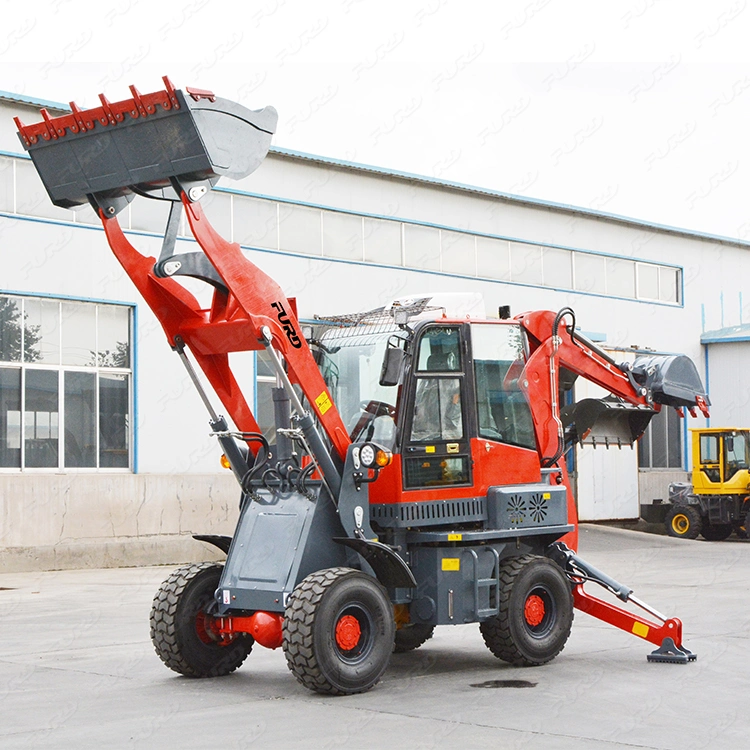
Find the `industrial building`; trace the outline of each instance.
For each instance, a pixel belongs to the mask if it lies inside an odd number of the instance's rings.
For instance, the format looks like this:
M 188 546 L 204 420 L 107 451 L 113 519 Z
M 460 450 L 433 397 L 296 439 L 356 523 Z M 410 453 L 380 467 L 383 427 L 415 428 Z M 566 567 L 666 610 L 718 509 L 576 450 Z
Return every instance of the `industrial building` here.
M 27 123 L 38 120 L 41 106 L 54 115 L 69 110 L 65 105 L 0 93 L 0 571 L 167 562 L 211 557 L 212 551 L 190 537 L 196 533 L 232 533 L 239 492 L 232 475 L 219 467 L 220 450 L 209 433 L 205 409 L 157 322 L 110 251 L 100 224 L 90 207 L 75 211 L 53 206 L 15 133 L 14 116 Z M 688 354 L 698 366 L 712 400 L 712 424 L 750 425 L 750 403 L 743 375 L 749 363 L 750 313 L 743 300 L 743 282 L 750 270 L 749 243 L 445 181 L 275 148 L 256 172 L 238 183 L 223 182 L 202 201 L 215 227 L 296 299 L 301 321 L 376 308 L 398 297 L 438 293 L 481 293 L 488 318 L 507 305 L 514 314 L 528 310 L 573 307 L 581 331 L 621 361 L 632 357 L 637 350 Z M 702 426 L 705 420 L 681 420 L 671 408 L 656 416 L 636 449 L 577 448 L 573 466 L 581 520 L 636 518 L 640 501 L 666 496 L 668 482 L 685 478 L 689 426 Z M 158 257 L 168 211 L 167 203 L 139 197 L 119 216 L 130 240 L 142 252 Z M 236 355 L 262 427 L 270 422 L 271 376 L 261 357 Z M 594 386 L 578 381 L 575 398 L 592 395 Z M 192 281 L 189 288 L 208 303 L 210 290 Z

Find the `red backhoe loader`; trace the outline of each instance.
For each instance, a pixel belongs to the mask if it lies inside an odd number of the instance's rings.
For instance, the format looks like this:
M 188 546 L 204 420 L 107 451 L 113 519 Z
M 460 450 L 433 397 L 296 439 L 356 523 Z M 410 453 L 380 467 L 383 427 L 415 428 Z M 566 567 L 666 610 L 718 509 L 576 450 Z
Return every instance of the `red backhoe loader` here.
M 274 108 L 253 111 L 199 89 L 176 90 L 166 77 L 164 90 L 142 95 L 131 86 L 131 98 L 83 111 L 71 102 L 71 113 L 26 126 L 17 120 L 19 135 L 56 206 L 92 205 L 100 218 L 110 247 L 160 322 L 170 345 L 184 363 L 209 412 L 211 427 L 241 488 L 241 511 L 234 537 L 197 536 L 227 552 L 227 562 L 185 565 L 167 579 L 154 599 L 150 630 L 157 653 L 170 669 L 194 677 L 226 675 L 241 665 L 254 644 L 283 649 L 290 669 L 303 686 L 320 693 L 347 694 L 368 690 L 381 678 L 393 650 L 407 651 L 423 645 L 436 625 L 477 622 L 488 648 L 499 658 L 515 665 L 539 665 L 554 659 L 568 640 L 575 607 L 658 646 L 648 660 L 686 663 L 697 658 L 682 645 L 681 621 L 665 617 L 633 596 L 633 592 L 577 556 L 577 518 L 564 458 L 576 441 L 611 446 L 629 445 L 642 434 L 652 415 L 663 407 L 707 411 L 708 401 L 693 363 L 686 356 L 643 357 L 621 365 L 576 331 L 573 310 L 528 312 L 503 321 L 451 316 L 427 298 L 403 300 L 365 314 L 324 321 L 314 337 L 304 335 L 293 298 L 211 227 L 200 202 L 221 176 L 240 179 L 255 170 L 266 155 L 278 119 Z M 278 380 L 274 392 L 275 444 L 265 439 L 229 367 L 229 352 L 264 350 Z M 118 222 L 118 214 L 137 195 L 171 202 L 160 258 L 146 257 L 134 248 Z M 578 376 L 604 387 L 612 397 L 560 406 Z M 179 278 L 197 278 L 214 287 L 211 306 L 203 309 Z M 200 250 L 176 253 L 177 226 L 183 213 Z M 583 590 L 586 583 L 598 583 L 639 611 L 605 601 Z M 197 363 L 228 415 L 220 416 L 196 374 Z

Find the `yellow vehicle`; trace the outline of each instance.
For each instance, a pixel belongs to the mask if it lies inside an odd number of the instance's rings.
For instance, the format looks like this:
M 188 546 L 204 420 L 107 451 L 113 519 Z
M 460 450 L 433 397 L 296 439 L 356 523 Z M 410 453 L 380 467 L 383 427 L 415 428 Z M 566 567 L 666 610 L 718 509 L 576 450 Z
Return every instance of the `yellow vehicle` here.
M 692 483 L 671 483 L 669 489 L 669 504 L 665 505 L 666 510 L 664 521 L 668 535 L 676 537 L 694 539 L 700 534 L 707 540 L 724 540 L 734 531 L 740 536 L 746 536 L 745 531 L 750 510 L 750 429 L 724 428 L 691 429 L 692 453 Z

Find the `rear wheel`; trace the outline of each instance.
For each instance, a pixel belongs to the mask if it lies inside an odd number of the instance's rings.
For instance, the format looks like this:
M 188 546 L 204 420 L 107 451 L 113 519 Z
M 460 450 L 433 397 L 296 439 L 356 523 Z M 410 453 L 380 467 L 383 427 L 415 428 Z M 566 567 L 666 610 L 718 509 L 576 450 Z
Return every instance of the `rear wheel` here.
M 721 541 L 727 539 L 731 534 L 733 530 L 732 524 L 709 524 L 704 521 L 702 524 L 701 534 L 707 541 Z
M 510 558 L 502 564 L 500 572 L 500 595 L 498 615 L 480 624 L 480 630 L 487 646 L 494 655 L 503 660 L 518 666 L 536 666 L 551 661 L 563 648 L 570 634 L 573 617 L 573 600 L 570 585 L 562 570 L 552 561 L 544 557 L 529 555 L 517 558 Z
M 153 601 L 150 619 L 150 630 L 152 642 L 159 657 L 171 669 L 188 677 L 213 677 L 226 675 L 234 671 L 243 663 L 255 642 L 251 636 L 242 636 L 223 640 L 212 627 L 213 618 L 205 610 L 212 603 L 224 565 L 212 563 L 189 564 L 178 569 L 162 584 Z
M 665 518 L 665 526 L 668 535 L 678 538 L 694 539 L 701 533 L 702 527 L 702 520 L 699 512 L 695 506 L 681 504 L 672 506 L 668 511 Z
M 395 632 L 394 653 L 405 653 L 417 649 L 433 636 L 434 628 L 432 625 L 418 624 L 407 624 L 403 626 Z
M 395 627 L 392 605 L 383 587 L 370 576 L 350 568 L 331 568 L 314 573 L 303 580 L 289 597 L 283 627 L 283 647 L 289 668 L 301 684 L 314 692 L 341 695 L 365 692 L 378 682 L 386 668 L 393 648 Z

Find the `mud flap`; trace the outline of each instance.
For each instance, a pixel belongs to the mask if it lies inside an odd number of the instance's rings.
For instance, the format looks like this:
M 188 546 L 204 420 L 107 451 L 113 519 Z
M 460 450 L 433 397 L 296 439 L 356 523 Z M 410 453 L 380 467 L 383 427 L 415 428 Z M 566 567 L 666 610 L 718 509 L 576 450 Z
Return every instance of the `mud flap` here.
M 193 535 L 194 540 L 205 542 L 218 548 L 226 554 L 228 554 L 231 545 L 232 537 L 221 535 Z

